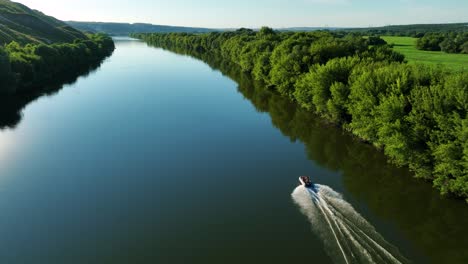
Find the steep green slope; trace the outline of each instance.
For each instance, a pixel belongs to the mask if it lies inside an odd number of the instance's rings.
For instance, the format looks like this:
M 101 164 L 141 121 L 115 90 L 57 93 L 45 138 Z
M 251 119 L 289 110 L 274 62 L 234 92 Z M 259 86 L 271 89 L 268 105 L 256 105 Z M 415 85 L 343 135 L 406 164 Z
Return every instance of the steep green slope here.
M 22 44 L 29 43 L 42 43 L 47 44 L 61 42 L 71 42 L 78 38 L 87 38 L 84 34 L 61 21 L 35 10 L 33 10 L 21 4 L 7 0 L 0 0 L 0 45 L 1 45 L 15 41 Z
M 61 21 L 20 4 L 6 0 L 0 0 L 0 97 L 8 97 L 26 93 L 39 94 L 52 84 L 55 84 L 61 80 L 71 79 L 97 65 L 106 57 L 112 54 L 115 47 L 111 38 L 103 34 L 86 35 Z

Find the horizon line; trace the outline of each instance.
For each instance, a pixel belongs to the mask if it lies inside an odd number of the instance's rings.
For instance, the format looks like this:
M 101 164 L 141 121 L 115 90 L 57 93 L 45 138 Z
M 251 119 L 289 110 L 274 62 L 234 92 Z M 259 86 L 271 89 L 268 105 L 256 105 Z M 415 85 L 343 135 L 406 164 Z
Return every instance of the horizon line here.
M 144 24 L 157 26 L 176 27 L 190 28 L 209 29 L 214 29 L 212 30 L 221 29 L 237 29 L 244 28 L 255 29 L 259 29 L 262 27 L 269 27 L 275 29 L 280 29 L 303 28 L 320 28 L 324 29 L 328 28 L 351 29 L 379 28 L 383 27 L 398 26 L 406 26 L 429 25 L 436 25 L 457 24 L 465 24 L 468 28 L 468 21 L 464 22 L 450 22 L 428 23 L 423 23 L 401 24 L 391 24 L 381 25 L 373 26 L 375 25 L 363 26 L 356 26 L 352 27 L 342 26 L 300 26 L 278 27 L 272 27 L 265 25 L 258 27 L 247 27 L 243 26 L 237 27 L 214 27 L 192 26 L 175 25 L 161 24 L 156 24 L 148 22 L 124 22 L 102 21 L 89 21 L 67 20 L 63 20 L 66 22 L 91 23 L 98 23 L 121 24 L 132 24 L 130 25 L 139 24 Z

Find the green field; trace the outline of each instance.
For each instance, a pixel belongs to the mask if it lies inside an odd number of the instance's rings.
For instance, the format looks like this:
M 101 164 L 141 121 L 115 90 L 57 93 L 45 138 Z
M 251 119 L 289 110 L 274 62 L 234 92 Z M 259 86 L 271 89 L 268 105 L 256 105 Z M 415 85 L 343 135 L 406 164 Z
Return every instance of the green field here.
M 416 47 L 417 38 L 407 37 L 383 36 L 382 38 L 390 44 L 395 44 L 394 49 L 400 53 L 404 54 L 409 63 L 418 63 L 435 64 L 433 65 L 441 64 L 446 66 L 454 70 L 468 70 L 468 54 L 450 54 L 442 52 L 426 51 L 418 50 Z

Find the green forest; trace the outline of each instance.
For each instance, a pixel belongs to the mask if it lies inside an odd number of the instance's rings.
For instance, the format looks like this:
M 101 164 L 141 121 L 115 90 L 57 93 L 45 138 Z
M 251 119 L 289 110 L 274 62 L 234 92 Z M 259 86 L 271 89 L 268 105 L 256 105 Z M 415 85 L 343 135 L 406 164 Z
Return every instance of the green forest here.
M 417 44 L 417 48 L 421 50 L 434 51 L 442 51 L 448 53 L 459 53 L 468 54 L 468 32 L 460 33 L 456 33 L 452 32 L 450 33 L 427 33 L 422 37 L 418 39 Z
M 232 32 L 197 34 L 178 33 L 164 34 L 134 34 L 133 36 L 160 47 L 185 51 L 186 53 L 205 54 L 231 62 L 244 72 L 248 73 L 281 95 L 294 101 L 301 107 L 322 117 L 329 122 L 337 125 L 350 132 L 363 141 L 368 142 L 381 149 L 394 164 L 409 167 L 417 177 L 431 181 L 443 194 L 468 198 L 468 72 L 453 72 L 444 67 L 418 64 L 407 64 L 403 55 L 396 52 L 382 42 L 375 39 L 370 40 L 354 34 L 336 34 L 329 32 L 278 32 L 265 27 L 258 31 L 243 29 Z
M 86 68 L 91 64 L 97 63 L 107 56 L 111 54 L 114 49 L 114 44 L 111 38 L 106 35 L 99 34 L 90 35 L 85 39 L 78 39 L 71 43 L 58 43 L 49 45 L 43 44 L 28 44 L 23 46 L 14 41 L 0 48 L 0 93 L 5 94 L 13 94 L 28 91 L 34 91 L 52 81 L 59 78 L 60 75 L 73 74 L 82 68 Z

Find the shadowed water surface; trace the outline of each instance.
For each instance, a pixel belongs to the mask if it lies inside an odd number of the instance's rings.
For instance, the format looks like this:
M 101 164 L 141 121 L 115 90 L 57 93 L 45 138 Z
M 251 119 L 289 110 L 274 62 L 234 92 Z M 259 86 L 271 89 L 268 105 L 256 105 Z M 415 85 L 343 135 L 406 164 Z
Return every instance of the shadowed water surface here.
M 395 168 L 387 163 L 385 158 L 371 147 L 356 141 L 336 128 L 324 125 L 318 119 L 221 62 L 209 61 L 208 65 L 194 58 L 150 47 L 138 41 L 121 39 L 116 41 L 117 50 L 101 67 L 52 95 L 5 106 L 12 114 L 5 114 L 0 139 L 0 262 L 5 263 L 284 263 L 300 262 L 332 263 L 320 237 L 313 233 L 307 217 L 300 213 L 290 196 L 299 175 L 311 175 L 313 180 L 332 187 L 390 244 L 394 245 L 402 255 L 415 263 L 466 263 L 468 259 L 467 206 L 462 202 L 441 198 L 430 186 L 412 179 L 406 170 Z

